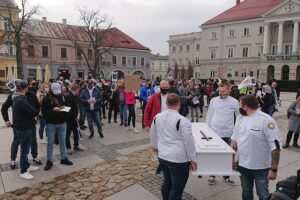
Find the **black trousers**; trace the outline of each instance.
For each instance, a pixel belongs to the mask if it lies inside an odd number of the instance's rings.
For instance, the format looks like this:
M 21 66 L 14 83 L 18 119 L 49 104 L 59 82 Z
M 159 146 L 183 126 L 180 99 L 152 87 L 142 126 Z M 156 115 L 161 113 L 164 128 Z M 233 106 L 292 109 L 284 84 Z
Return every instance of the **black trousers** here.
M 142 128 L 145 128 L 144 123 L 144 114 L 147 103 L 145 102 L 143 102 L 142 105 Z
M 78 147 L 79 145 L 79 135 L 77 127 L 78 125 L 76 121 L 77 120 L 71 120 L 67 122 L 66 140 L 66 147 L 67 149 L 71 149 L 71 144 L 70 140 L 71 132 L 73 132 L 74 147 Z
M 114 119 L 115 123 L 117 120 L 118 106 L 111 103 L 109 103 L 109 107 L 108 118 L 109 123 L 111 121 L 112 113 L 113 110 L 114 112 Z
M 129 113 L 128 118 L 128 125 L 129 127 L 132 120 L 132 124 L 135 129 L 135 122 L 136 118 L 135 109 L 135 105 L 133 104 L 130 105 L 128 105 L 127 104 Z
M 106 118 L 106 104 L 108 104 L 103 102 L 102 105 L 102 112 L 103 118 Z

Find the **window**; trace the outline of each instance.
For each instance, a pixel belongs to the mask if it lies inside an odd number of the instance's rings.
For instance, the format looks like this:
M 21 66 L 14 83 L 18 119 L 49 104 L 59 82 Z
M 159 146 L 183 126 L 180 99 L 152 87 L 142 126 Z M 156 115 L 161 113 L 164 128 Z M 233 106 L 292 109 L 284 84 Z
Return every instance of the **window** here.
M 32 45 L 28 45 L 28 57 L 34 57 L 34 46 Z
M 233 58 L 234 50 L 233 48 L 229 48 L 228 51 L 228 58 Z
M 186 65 L 189 65 L 190 63 L 189 58 L 186 58 Z
M 4 70 L 0 70 L 0 77 L 6 77 L 6 71 Z
M 286 45 L 285 46 L 285 55 L 291 55 L 292 53 L 292 45 L 290 44 Z
M 215 77 L 215 71 L 211 71 L 211 77 Z
M 133 57 L 132 60 L 132 65 L 135 66 L 137 65 L 137 57 Z
M 257 53 L 258 57 L 261 57 L 263 53 L 263 46 L 258 46 L 258 55 Z
M 277 33 L 279 30 L 279 26 L 278 25 L 274 25 L 271 27 L 271 31 L 274 33 Z
M 180 57 L 179 62 L 179 66 L 182 66 L 182 59 Z
M 287 32 L 293 32 L 294 28 L 294 24 L 288 24 L 287 28 Z
M 3 24 L 4 30 L 8 32 L 12 31 L 12 26 L 10 17 L 3 17 Z
M 238 77 L 239 73 L 238 71 L 235 71 L 235 77 Z
M 190 51 L 190 45 L 187 45 L 187 46 L 186 50 L 189 51 Z
M 272 55 L 277 55 L 277 45 L 273 45 L 272 48 Z
M 261 71 L 257 70 L 257 73 L 256 77 L 259 78 L 260 74 L 260 72 Z
M 230 38 L 235 37 L 235 34 L 233 29 L 232 29 L 230 30 L 229 31 L 229 36 Z
M 12 45 L 7 45 L 7 54 L 10 55 L 14 55 L 14 49 Z
M 217 39 L 217 33 L 216 32 L 212 32 L 212 39 Z
M 61 58 L 67 58 L 67 49 L 65 48 L 61 48 Z
M 173 46 L 173 52 L 176 52 L 176 46 Z
M 197 44 L 196 46 L 196 50 L 200 50 L 200 44 Z
M 247 47 L 243 48 L 243 55 L 242 53 L 243 57 L 248 57 L 248 53 L 249 49 L 250 48 Z
M 200 60 L 199 57 L 196 57 L 195 63 L 197 64 L 195 65 L 199 65 L 200 64 Z
M 112 56 L 112 61 L 113 65 L 117 65 L 117 56 Z
M 82 53 L 80 48 L 77 48 L 77 59 L 82 59 Z
M 122 56 L 122 65 L 126 65 L 126 62 L 127 60 L 125 56 Z
M 141 58 L 141 65 L 144 66 L 145 64 L 145 59 L 143 58 Z
M 216 57 L 216 50 L 211 50 L 211 54 L 210 57 L 211 59 L 215 59 Z
M 254 75 L 254 72 L 252 71 L 249 72 L 251 77 L 255 76 Z
M 179 52 L 182 52 L 183 47 L 180 45 L 179 48 Z
M 48 46 L 42 46 L 42 57 L 49 57 L 49 55 L 48 52 L 49 54 L 48 50 Z
M 264 33 L 264 28 L 265 27 L 261 26 L 259 28 L 259 35 L 265 34 Z
M 88 49 L 88 59 L 91 59 L 92 57 L 92 50 L 90 49 Z
M 244 36 L 249 36 L 250 35 L 250 31 L 249 28 L 244 28 Z

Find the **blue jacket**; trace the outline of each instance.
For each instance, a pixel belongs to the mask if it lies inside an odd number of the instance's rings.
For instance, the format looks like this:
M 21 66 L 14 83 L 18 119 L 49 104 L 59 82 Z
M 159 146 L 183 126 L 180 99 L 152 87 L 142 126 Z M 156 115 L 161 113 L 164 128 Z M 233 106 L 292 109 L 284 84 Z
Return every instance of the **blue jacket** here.
M 153 87 L 152 86 L 148 87 L 147 86 L 143 86 L 141 89 L 140 94 L 140 98 L 142 102 L 147 103 L 148 99 L 151 95 L 155 93 L 155 91 Z M 148 94 L 150 91 L 150 95 Z
M 94 88 L 92 93 L 92 97 L 94 97 L 96 101 L 96 103 L 94 105 L 94 109 L 95 111 L 99 111 L 101 106 L 102 98 L 100 91 L 98 89 Z M 81 94 L 80 97 L 80 98 L 83 103 L 84 107 L 86 111 L 90 111 L 90 104 L 86 101 L 90 100 L 90 94 L 88 89 L 84 89 Z

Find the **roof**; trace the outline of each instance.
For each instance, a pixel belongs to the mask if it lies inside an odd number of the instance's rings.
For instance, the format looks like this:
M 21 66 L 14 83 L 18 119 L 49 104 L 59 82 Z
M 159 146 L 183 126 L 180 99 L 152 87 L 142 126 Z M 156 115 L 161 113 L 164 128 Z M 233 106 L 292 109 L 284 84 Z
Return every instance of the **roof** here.
M 164 56 L 157 54 L 151 54 L 150 57 L 150 59 L 155 60 L 169 60 L 169 56 Z
M 0 7 L 3 7 L 8 8 L 6 7 L 18 9 L 18 7 L 15 1 L 13 0 L 1 0 L 0 3 Z
M 88 36 L 85 30 L 85 27 L 73 25 L 69 25 L 65 26 L 64 24 L 44 21 L 33 19 L 30 20 L 29 30 L 32 35 L 38 37 L 51 38 L 60 39 L 64 39 L 68 38 L 66 32 L 72 33 L 72 38 L 77 41 L 88 42 L 89 40 Z M 107 47 L 125 48 L 129 49 L 146 50 L 151 50 L 144 46 L 123 32 L 117 28 L 114 27 L 104 31 L 99 30 L 99 34 L 105 33 L 105 38 L 102 44 Z M 69 31 L 66 31 L 66 27 L 67 29 Z
M 244 0 L 244 1 L 237 5 L 231 8 L 217 16 L 204 23 L 203 25 L 210 25 L 220 23 L 236 21 L 244 20 L 262 17 L 262 15 L 269 11 L 284 1 L 285 0 Z

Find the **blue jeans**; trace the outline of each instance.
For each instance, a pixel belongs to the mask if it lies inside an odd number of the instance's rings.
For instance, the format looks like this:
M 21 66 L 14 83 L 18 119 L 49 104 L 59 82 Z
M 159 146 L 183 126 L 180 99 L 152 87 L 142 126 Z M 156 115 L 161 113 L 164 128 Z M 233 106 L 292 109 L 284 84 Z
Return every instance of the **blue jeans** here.
M 270 116 L 273 116 L 274 112 L 275 114 L 276 108 L 275 110 L 275 105 L 271 105 L 269 108 L 268 113 Z
M 42 139 L 44 138 L 44 132 L 46 124 L 45 119 L 44 120 L 43 116 L 37 116 L 38 122 L 39 120 L 39 126 L 40 124 L 39 129 L 39 138 Z
M 64 124 L 46 124 L 46 130 L 48 139 L 47 148 L 47 159 L 50 161 L 54 160 L 53 159 L 53 145 L 55 140 L 55 136 L 57 133 L 59 144 L 60 154 L 61 160 L 64 160 L 66 157 L 66 123 L 62 123 Z
M 86 114 L 88 123 L 89 131 L 90 129 L 90 134 L 92 135 L 94 134 L 93 121 L 94 120 L 96 124 L 98 131 L 98 133 L 102 133 L 102 128 L 100 119 L 99 110 L 90 110 L 92 111 L 87 111 Z
M 86 111 L 84 107 L 85 106 L 79 106 L 79 111 L 80 113 L 79 124 L 81 128 L 84 124 L 86 115 Z
M 17 135 L 15 130 L 13 130 L 14 138 L 13 136 L 13 141 L 11 145 L 11 157 L 10 155 L 11 161 L 15 161 L 17 156 L 18 150 L 18 148 L 21 143 L 19 135 L 18 134 Z M 32 131 L 31 136 L 32 134 L 31 143 L 31 149 L 30 147 L 31 153 L 33 158 L 36 158 L 38 155 L 38 146 L 36 136 L 36 127 L 34 127 L 33 130 L 29 130 Z
M 254 200 L 253 191 L 254 182 L 255 182 L 256 190 L 259 200 L 267 200 L 269 196 L 268 183 L 269 183 L 268 179 L 268 175 L 269 169 L 255 170 L 247 169 L 243 167 L 239 166 L 238 165 L 238 170 L 241 174 L 240 178 L 241 182 L 242 190 L 242 199 L 245 200 Z
M 189 162 L 183 163 L 173 163 L 159 158 L 159 161 L 161 169 L 163 173 L 164 179 L 161 189 L 163 200 L 180 200 L 182 199 L 182 195 L 188 179 L 189 175 L 189 166 L 190 166 Z
M 20 158 L 20 162 L 21 174 L 26 173 L 30 165 L 28 161 L 28 156 L 31 144 L 32 134 L 32 130 L 28 130 L 26 131 L 15 131 L 15 134 L 18 139 L 19 139 L 20 143 L 21 151 Z
M 180 111 L 179 112 L 182 116 L 186 117 L 188 115 L 189 111 L 189 107 L 186 101 L 185 103 L 181 104 Z
M 121 123 L 123 123 L 123 124 L 127 122 L 127 104 L 123 103 L 119 103 L 119 108 Z

